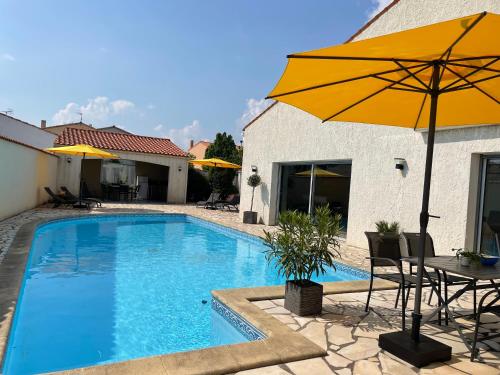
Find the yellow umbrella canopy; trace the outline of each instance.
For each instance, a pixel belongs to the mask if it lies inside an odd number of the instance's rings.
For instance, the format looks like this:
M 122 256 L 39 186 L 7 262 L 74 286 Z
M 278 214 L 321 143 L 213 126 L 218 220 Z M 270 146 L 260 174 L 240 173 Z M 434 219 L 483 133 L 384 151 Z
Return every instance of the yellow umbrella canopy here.
M 118 158 L 118 156 L 100 149 L 84 144 L 76 144 L 78 145 L 58 147 L 46 148 L 45 151 L 56 153 L 79 156 L 88 157 L 107 158 L 114 159 Z
M 497 79 L 500 75 L 500 15 L 484 13 L 360 41 L 307 52 L 288 55 L 289 62 L 281 78 L 268 97 L 297 107 L 326 121 L 344 121 L 405 127 L 417 129 L 428 128 L 426 159 L 421 214 L 416 287 L 411 336 L 404 331 L 380 335 L 379 345 L 383 348 L 418 367 L 436 360 L 447 361 L 451 355 L 451 348 L 420 334 L 422 283 L 424 268 L 425 241 L 429 216 L 429 199 L 435 134 L 436 127 L 471 125 L 497 125 L 500 121 L 500 86 Z
M 241 167 L 242 166 L 236 164 L 225 161 L 221 159 L 215 158 L 210 158 L 208 159 L 199 159 L 191 160 L 189 163 L 196 165 L 211 167 L 222 168 L 236 169 L 240 169 Z
M 439 66 L 439 110 L 436 121 L 438 127 L 474 124 L 494 124 L 500 118 L 500 85 L 495 81 L 500 71 L 500 38 L 494 36 L 500 34 L 500 15 L 487 13 L 476 15 L 373 38 L 312 51 L 288 55 L 289 61 L 283 75 L 268 97 L 297 107 L 326 121 L 345 121 L 389 125 L 414 128 L 427 128 L 430 111 L 430 91 L 432 87 L 433 66 L 436 62 Z

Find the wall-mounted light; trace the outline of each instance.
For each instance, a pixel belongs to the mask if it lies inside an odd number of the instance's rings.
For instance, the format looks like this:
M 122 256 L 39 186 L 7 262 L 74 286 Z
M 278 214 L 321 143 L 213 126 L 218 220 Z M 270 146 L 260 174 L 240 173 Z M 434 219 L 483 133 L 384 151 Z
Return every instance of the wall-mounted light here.
M 178 172 L 182 172 L 182 168 L 180 165 L 178 168 Z
M 72 158 L 70 157 L 66 157 L 66 162 L 69 164 L 71 164 L 72 160 Z
M 253 173 L 257 173 L 258 169 L 257 166 L 253 165 L 252 164 L 251 169 Z
M 394 158 L 395 166 L 396 169 L 403 171 L 405 168 L 406 164 L 406 160 L 403 158 Z

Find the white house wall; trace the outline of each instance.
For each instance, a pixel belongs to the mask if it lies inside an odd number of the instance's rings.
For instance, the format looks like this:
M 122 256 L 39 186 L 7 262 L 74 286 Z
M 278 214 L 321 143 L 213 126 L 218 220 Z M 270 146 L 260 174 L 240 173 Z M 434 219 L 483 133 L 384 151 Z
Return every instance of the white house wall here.
M 37 148 L 42 149 L 53 146 L 56 136 L 35 126 L 12 117 L 0 114 L 0 135 Z
M 145 162 L 169 167 L 167 203 L 185 203 L 186 201 L 188 166 L 187 158 L 165 156 L 161 155 L 127 152 L 109 150 L 113 153 L 120 157 L 120 159 Z M 58 173 L 57 186 L 67 186 L 72 191 L 79 191 L 79 184 L 81 165 L 81 157 L 70 156 L 71 163 L 67 163 L 68 157 L 64 156 L 60 156 L 58 164 Z
M 241 211 L 250 209 L 251 190 L 245 183 L 253 165 L 257 166 L 264 184 L 256 189 L 254 208 L 263 222 L 273 224 L 276 217 L 279 179 L 279 163 L 299 161 L 329 161 L 352 160 L 352 164 L 347 241 L 350 245 L 366 248 L 367 244 L 364 231 L 375 229 L 374 223 L 380 219 L 400 221 L 403 230 L 418 232 L 426 145 L 426 133 L 402 128 L 333 122 L 322 125 L 318 119 L 289 105 L 278 103 L 244 131 L 244 148 Z M 431 219 L 428 232 L 434 237 L 438 253 L 448 253 L 452 247 L 472 246 L 474 239 L 479 161 L 479 154 L 500 153 L 500 126 L 495 125 L 437 132 L 430 205 L 431 214 L 439 215 L 442 219 Z M 402 0 L 370 26 L 359 38 L 373 36 L 476 13 L 485 10 L 500 13 L 500 1 L 466 1 L 450 0 L 442 1 Z M 394 157 L 405 158 L 409 167 L 403 174 L 395 168 Z

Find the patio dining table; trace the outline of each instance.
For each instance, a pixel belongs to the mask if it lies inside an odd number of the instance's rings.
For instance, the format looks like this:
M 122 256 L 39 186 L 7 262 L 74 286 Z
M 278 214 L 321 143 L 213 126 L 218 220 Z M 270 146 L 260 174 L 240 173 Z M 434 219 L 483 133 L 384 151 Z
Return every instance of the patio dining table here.
M 470 282 L 464 285 L 446 300 L 441 296 L 436 287 L 432 282 L 430 283 L 440 301 L 440 304 L 423 317 L 422 324 L 426 324 L 439 312 L 444 308 L 449 316 L 451 321 L 468 350 L 471 352 L 471 361 L 475 356 L 479 357 L 479 353 L 475 353 L 475 342 L 471 344 L 464 334 L 462 329 L 456 321 L 456 316 L 449 308 L 449 304 L 461 296 L 468 291 L 489 289 L 496 290 L 497 297 L 500 297 L 500 263 L 490 266 L 486 266 L 479 263 L 466 266 L 461 265 L 456 256 L 438 256 L 434 257 L 424 257 L 424 266 L 433 269 L 437 272 L 449 273 L 459 275 L 464 277 L 470 279 Z M 414 265 L 418 263 L 418 257 L 406 257 L 401 260 Z M 430 282 L 431 278 L 428 272 L 424 268 L 424 275 Z M 479 319 L 476 320 L 476 333 L 479 322 Z M 487 283 L 477 284 L 479 280 Z

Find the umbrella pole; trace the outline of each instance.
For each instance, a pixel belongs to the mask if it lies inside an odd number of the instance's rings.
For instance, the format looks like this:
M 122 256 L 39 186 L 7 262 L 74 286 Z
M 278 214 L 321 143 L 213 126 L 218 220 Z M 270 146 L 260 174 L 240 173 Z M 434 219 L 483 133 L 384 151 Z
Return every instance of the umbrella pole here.
M 80 186 L 79 197 L 78 208 L 79 208 L 83 207 L 82 200 L 83 181 L 83 166 L 86 154 L 87 153 L 83 153 L 83 157 L 81 162 L 80 179 Z
M 422 316 L 421 311 L 421 305 L 422 289 L 424 266 L 425 249 L 428 221 L 429 223 L 429 203 L 433 158 L 438 99 L 439 95 L 440 67 L 436 62 L 433 67 L 432 86 L 430 94 L 431 98 L 427 145 L 425 171 L 423 189 L 422 206 L 420 216 L 420 237 L 418 251 L 417 278 L 415 293 L 415 297 L 414 310 L 412 314 L 412 327 L 411 336 L 414 341 L 419 341 L 420 337 L 420 328 Z
M 390 353 L 408 362 L 417 367 L 422 367 L 433 362 L 444 362 L 450 360 L 451 356 L 451 347 L 429 337 L 420 334 L 420 328 L 422 317 L 421 311 L 422 289 L 422 285 L 424 269 L 424 263 L 425 247 L 428 221 L 430 216 L 428 211 L 431 179 L 434 144 L 438 99 L 439 95 L 440 65 L 436 61 L 433 66 L 433 71 L 432 86 L 430 91 L 431 101 L 425 170 L 422 203 L 422 209 L 420 215 L 420 238 L 418 250 L 418 263 L 417 278 L 415 292 L 415 303 L 414 310 L 412 314 L 412 328 L 410 334 L 406 331 L 398 331 L 379 335 L 379 346 Z

